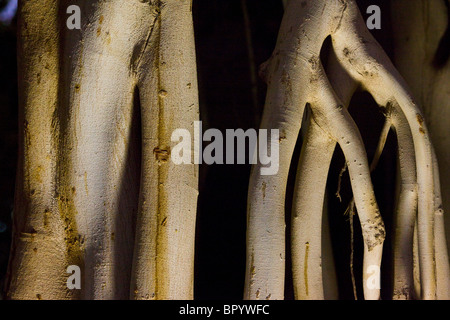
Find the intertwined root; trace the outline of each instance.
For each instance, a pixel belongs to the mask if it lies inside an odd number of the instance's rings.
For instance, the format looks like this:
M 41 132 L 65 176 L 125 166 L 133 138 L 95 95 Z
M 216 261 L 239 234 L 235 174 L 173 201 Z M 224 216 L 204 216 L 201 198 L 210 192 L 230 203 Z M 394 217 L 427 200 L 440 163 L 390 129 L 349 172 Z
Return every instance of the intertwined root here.
M 326 1 L 303 1 L 291 0 L 286 9 L 275 50 L 266 67 L 268 90 L 261 128 L 280 129 L 280 170 L 276 176 L 260 176 L 258 164 L 253 169 L 250 180 L 248 204 L 247 265 L 245 299 L 282 299 L 284 290 L 284 199 L 289 167 L 306 105 L 310 105 L 311 112 L 298 168 L 294 198 L 291 244 L 295 295 L 299 299 L 323 299 L 321 247 L 321 221 L 326 180 L 335 144 L 339 144 L 345 156 L 364 239 L 363 282 L 365 299 L 380 299 L 379 283 L 381 260 L 385 231 L 373 189 L 366 152 L 359 130 L 346 109 L 356 87 L 360 86 L 372 94 L 377 103 L 386 109 L 388 125 L 396 132 L 399 147 L 400 185 L 396 216 L 394 259 L 394 298 L 412 298 L 414 289 L 413 272 L 413 249 L 414 225 L 417 225 L 418 259 L 421 292 L 420 299 L 448 298 L 448 261 L 440 202 L 439 180 L 434 153 L 421 111 L 414 102 L 404 82 L 386 55 L 367 30 L 354 0 Z M 326 73 L 319 58 L 322 45 L 327 36 L 331 37 L 334 54 Z
M 81 30 L 67 30 L 63 13 L 72 2 L 68 0 L 19 1 L 19 104 L 20 143 L 14 215 L 14 232 L 9 269 L 8 297 L 12 299 L 188 299 L 193 298 L 195 223 L 198 188 L 198 166 L 194 164 L 178 165 L 169 160 L 172 131 L 184 127 L 194 133 L 193 122 L 198 120 L 198 103 L 195 50 L 191 5 L 189 1 L 168 0 L 158 1 L 86 1 L 78 3 L 82 13 Z M 76 264 L 81 270 L 81 290 L 70 290 L 67 286 L 67 267 Z

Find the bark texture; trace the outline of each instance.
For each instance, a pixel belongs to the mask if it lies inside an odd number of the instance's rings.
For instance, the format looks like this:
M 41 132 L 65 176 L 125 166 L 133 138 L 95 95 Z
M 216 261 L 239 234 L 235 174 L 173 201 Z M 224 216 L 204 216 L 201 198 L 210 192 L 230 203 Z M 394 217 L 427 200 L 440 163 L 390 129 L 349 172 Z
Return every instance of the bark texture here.
M 393 32 L 395 55 L 395 63 L 402 75 L 405 79 L 423 110 L 426 121 L 430 129 L 430 134 L 435 150 L 439 173 L 441 179 L 437 186 L 441 188 L 442 196 L 438 201 L 443 203 L 441 209 L 437 204 L 436 213 L 436 219 L 441 227 L 444 219 L 442 212 L 450 212 L 450 181 L 448 177 L 450 173 L 450 139 L 448 135 L 448 120 L 450 116 L 450 92 L 448 83 L 450 78 L 449 47 L 450 43 L 449 18 L 450 6 L 447 0 L 432 1 L 418 0 L 408 1 L 394 0 L 391 7 L 392 11 Z M 446 270 L 438 282 L 438 289 L 442 297 L 446 297 L 444 293 L 450 291 L 450 280 L 448 276 L 448 262 L 446 258 L 450 242 L 450 238 L 444 236 L 450 232 L 450 219 L 445 219 L 445 229 L 437 228 L 435 232 L 438 240 L 436 244 L 439 255 L 437 262 L 442 266 L 439 270 Z
M 193 297 L 193 275 L 194 239 L 198 172 L 196 164 L 175 166 L 170 160 L 171 132 L 177 128 L 189 129 L 193 136 L 193 121 L 198 120 L 198 103 L 191 1 L 84 1 L 80 3 L 82 21 L 80 30 L 66 29 L 66 8 L 73 3 L 65 1 L 20 1 L 19 16 L 19 75 L 21 136 L 14 217 L 14 235 L 9 270 L 9 297 L 13 299 L 61 299 L 70 298 L 93 299 L 189 299 Z M 68 265 L 80 265 L 82 278 L 81 290 L 68 290 L 66 285 Z
M 397 134 L 401 172 L 400 195 L 397 207 L 398 227 L 396 234 L 400 247 L 405 248 L 405 242 L 413 238 L 413 225 L 417 220 L 418 262 L 420 266 L 420 298 L 433 299 L 449 295 L 447 290 L 439 291 L 440 274 L 448 274 L 445 265 L 436 262 L 436 258 L 440 261 L 442 235 L 434 233 L 442 228 L 442 221 L 434 218 L 439 212 L 440 193 L 434 152 L 424 118 L 405 82 L 381 48 L 368 31 L 354 0 L 326 1 L 291 1 L 287 4 L 275 50 L 266 67 L 268 89 L 261 128 L 280 129 L 280 156 L 279 173 L 274 176 L 260 176 L 259 171 L 261 165 L 254 166 L 250 180 L 248 202 L 247 267 L 244 297 L 248 299 L 282 299 L 284 291 L 285 243 L 284 205 L 289 167 L 306 105 L 310 106 L 311 116 L 300 158 L 293 209 L 292 240 L 294 288 L 297 299 L 323 299 L 320 226 L 326 177 L 335 143 L 339 144 L 347 161 L 356 208 L 360 219 L 364 242 L 363 278 L 365 299 L 378 299 L 380 270 L 385 230 L 372 185 L 367 157 L 359 130 L 346 108 L 357 85 L 372 94 L 376 102 L 385 109 L 387 128 L 392 127 Z M 330 36 L 336 61 L 325 70 L 319 57 L 323 43 Z M 401 274 L 399 282 L 407 284 L 408 290 L 412 290 L 412 261 L 413 249 L 410 245 L 405 256 L 399 258 L 410 272 Z

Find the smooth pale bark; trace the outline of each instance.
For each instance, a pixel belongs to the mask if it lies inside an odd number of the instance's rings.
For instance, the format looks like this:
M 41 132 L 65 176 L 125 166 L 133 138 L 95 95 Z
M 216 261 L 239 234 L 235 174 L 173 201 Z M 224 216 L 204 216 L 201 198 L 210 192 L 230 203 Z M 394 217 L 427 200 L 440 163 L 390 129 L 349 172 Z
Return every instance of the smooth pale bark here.
M 295 185 L 291 227 L 292 243 L 292 265 L 295 297 L 302 300 L 311 299 L 324 299 L 324 290 L 322 266 L 322 221 L 324 197 L 329 168 L 336 144 L 315 122 L 311 117 L 305 136 L 299 161 L 296 179 L 299 183 Z
M 410 1 L 400 0 L 393 0 L 392 5 L 393 37 L 394 41 L 395 64 L 413 92 L 425 114 L 425 120 L 429 127 L 431 139 L 433 143 L 437 160 L 435 170 L 439 170 L 441 179 L 436 188 L 440 187 L 443 197 L 437 201 L 442 202 L 442 208 L 436 207 L 436 251 L 438 266 L 437 272 L 438 298 L 447 300 L 450 296 L 450 280 L 448 276 L 448 250 L 450 243 L 448 235 L 450 231 L 450 219 L 445 219 L 442 210 L 447 213 L 450 209 L 450 180 L 446 177 L 450 176 L 450 138 L 448 134 L 448 120 L 450 116 L 450 92 L 448 88 L 450 77 L 450 65 L 447 58 L 439 56 L 438 48 L 443 49 L 441 42 L 448 27 L 448 1 L 446 6 L 445 1 L 437 1 L 415 0 Z M 442 224 L 445 223 L 446 238 Z
M 131 294 L 138 298 L 179 299 L 193 299 L 193 280 L 195 225 L 198 172 L 197 165 L 175 165 L 169 158 L 172 132 L 178 128 L 188 128 L 193 138 L 193 121 L 198 119 L 197 83 L 196 76 L 191 1 L 163 1 L 148 47 L 149 56 L 142 59 L 140 69 L 142 73 L 139 86 L 142 105 L 143 165 L 136 238 L 133 266 Z
M 365 243 L 364 278 L 368 278 L 370 265 L 380 266 L 384 232 L 384 228 L 376 203 L 370 180 L 370 173 L 363 144 L 358 129 L 330 85 L 319 59 L 320 50 L 326 37 L 340 31 L 341 23 L 346 14 L 347 2 L 306 1 L 289 1 L 284 15 L 275 50 L 267 66 L 267 76 L 268 90 L 261 128 L 280 129 L 280 157 L 279 172 L 276 176 L 261 176 L 259 172 L 260 165 L 255 165 L 251 173 L 248 202 L 247 264 L 246 283 L 244 297 L 248 299 L 282 299 L 284 288 L 284 201 L 287 176 L 305 105 L 310 102 L 313 116 L 319 126 L 329 134 L 342 148 L 349 164 L 350 173 L 360 215 Z M 376 299 L 379 294 L 379 289 L 369 288 L 365 282 L 365 293 L 368 299 Z M 266 200 L 271 201 L 271 205 L 267 206 Z
M 418 227 L 419 253 L 423 299 L 436 299 L 436 275 L 434 233 L 434 200 L 436 193 L 434 186 L 433 157 L 433 151 L 427 127 L 422 113 L 414 101 L 408 89 L 406 84 L 380 47 L 373 41 L 362 20 L 342 20 L 343 30 L 350 31 L 346 33 L 337 33 L 336 43 L 339 47 L 336 51 L 345 68 L 350 70 L 353 77 L 361 82 L 364 87 L 368 88 L 375 100 L 381 105 L 386 105 L 391 101 L 398 103 L 411 129 L 416 159 L 417 169 L 418 197 Z M 346 40 L 356 44 L 349 47 L 344 45 Z M 356 6 L 349 6 L 349 10 L 357 10 Z
M 60 80 L 59 25 L 59 7 L 55 1 L 20 1 L 19 6 L 18 34 L 19 106 L 19 145 L 14 214 L 13 219 L 13 238 L 8 269 L 7 297 L 14 299 L 62 299 L 75 297 L 77 292 L 66 290 L 67 265 L 80 263 L 77 251 L 74 252 L 64 240 L 70 232 L 66 232 L 68 225 L 60 213 L 56 191 L 58 171 L 59 126 L 56 116 L 58 108 L 58 84 Z
M 19 15 L 20 31 L 28 36 L 21 37 L 19 49 L 21 82 L 21 110 L 25 117 L 22 135 L 15 214 L 15 232 L 10 271 L 10 298 L 43 298 L 122 299 L 192 299 L 195 221 L 198 175 L 196 165 L 175 165 L 170 161 L 171 133 L 176 128 L 188 129 L 193 135 L 193 121 L 198 120 L 198 109 L 194 43 L 190 1 L 85 1 L 79 4 L 82 14 L 81 30 L 66 29 L 65 12 L 70 0 L 57 2 L 45 1 L 22 2 Z M 80 265 L 82 277 L 81 290 L 68 291 L 66 267 L 71 264 Z
M 393 299 L 409 299 L 416 298 L 414 289 L 413 264 L 413 243 L 414 229 L 416 221 L 417 203 L 417 187 L 416 162 L 414 156 L 414 147 L 410 129 L 405 118 L 398 105 L 393 105 L 388 111 L 388 120 L 396 134 L 398 146 L 398 164 L 399 170 L 398 197 L 397 201 L 394 221 L 393 268 L 393 277 L 394 281 L 393 294 Z
M 290 0 L 288 4 L 283 19 L 276 48 L 267 66 L 268 90 L 261 128 L 280 128 L 280 155 L 280 170 L 277 176 L 265 177 L 259 176 L 259 164 L 253 167 L 249 186 L 247 267 L 245 297 L 251 299 L 270 298 L 283 299 L 284 259 L 276 259 L 284 256 L 284 199 L 287 173 L 305 104 L 310 103 L 313 120 L 343 149 L 349 170 L 356 207 L 360 218 L 364 241 L 363 282 L 365 299 L 379 299 L 379 289 L 375 283 L 381 262 L 382 248 L 385 232 L 372 187 L 366 153 L 358 129 L 327 78 L 319 59 L 320 50 L 326 37 L 331 36 L 334 51 L 341 67 L 353 81 L 369 92 L 381 107 L 394 106 L 392 123 L 398 135 L 403 170 L 397 216 L 397 224 L 400 229 L 396 231 L 398 249 L 405 248 L 405 240 L 412 239 L 416 196 L 418 212 L 417 225 L 418 258 L 420 262 L 420 285 L 423 299 L 439 298 L 438 274 L 444 275 L 446 271 L 436 267 L 435 257 L 441 255 L 443 250 L 435 243 L 441 243 L 442 231 L 435 228 L 436 202 L 440 199 L 434 153 L 423 115 L 413 99 L 406 84 L 381 48 L 368 31 L 354 1 L 300 1 Z M 298 184 L 305 190 L 319 190 L 319 198 L 315 199 L 313 193 L 302 195 L 299 186 L 296 193 L 295 210 L 294 223 L 304 230 L 314 226 L 320 234 L 319 223 L 321 210 L 316 210 L 314 206 L 322 206 L 323 170 L 315 181 L 310 171 L 319 172 L 316 164 L 322 163 L 316 155 L 317 163 L 313 163 L 306 152 L 313 149 L 317 141 L 325 142 L 317 132 L 306 140 L 314 146 L 304 146 L 301 161 L 306 161 L 307 165 L 300 164 Z M 299 297 L 308 298 L 309 292 L 320 298 L 322 288 L 308 289 L 306 285 L 309 267 L 308 259 L 312 256 L 314 265 L 318 265 L 321 256 L 317 252 L 311 253 L 310 248 L 318 250 L 320 238 L 309 230 L 305 233 L 294 230 L 293 234 L 297 241 L 294 245 L 294 283 Z M 397 267 L 400 287 L 407 289 L 410 296 L 412 281 L 412 260 L 410 253 L 398 258 L 408 270 L 404 272 Z M 313 285 L 320 286 L 319 271 L 312 274 Z M 409 166 L 416 166 L 417 177 L 405 173 Z M 270 199 L 273 205 L 267 206 L 264 199 Z M 308 237 L 312 239 L 314 245 L 309 244 Z M 413 162 L 405 163 L 412 156 Z M 319 188 L 310 187 L 310 182 Z
M 325 191 L 329 170 L 336 143 L 327 132 L 323 131 L 317 124 L 312 116 L 309 116 L 301 154 L 299 159 L 294 194 L 291 239 L 294 289 L 296 299 L 305 300 L 329 299 L 336 298 L 335 296 L 327 296 L 327 289 L 334 284 L 328 278 L 333 275 L 327 275 L 324 266 L 332 253 L 323 251 L 324 243 L 327 239 L 327 234 L 322 233 L 324 209 L 321 205 L 324 201 Z M 348 107 L 357 85 L 341 67 L 332 49 L 328 58 L 328 65 L 327 74 L 334 90 L 345 107 Z

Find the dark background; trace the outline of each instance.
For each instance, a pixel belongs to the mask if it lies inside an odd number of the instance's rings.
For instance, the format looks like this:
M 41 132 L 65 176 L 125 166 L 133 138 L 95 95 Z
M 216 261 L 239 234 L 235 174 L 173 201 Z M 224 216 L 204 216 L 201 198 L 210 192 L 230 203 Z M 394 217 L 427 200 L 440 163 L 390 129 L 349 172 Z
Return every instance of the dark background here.
M 266 85 L 258 78 L 252 76 L 252 65 L 256 68 L 269 58 L 274 48 L 283 12 L 282 0 L 193 0 L 193 9 L 197 54 L 200 106 L 203 129 L 216 128 L 220 130 L 258 128 L 265 97 Z M 195 267 L 195 299 L 242 299 L 245 273 L 245 243 L 247 191 L 250 165 L 201 165 L 200 170 L 200 193 L 198 205 L 197 232 Z M 17 152 L 17 98 L 16 39 L 15 20 L 8 26 L 0 24 L 0 278 L 2 282 L 7 266 L 10 242 Z M 339 173 L 345 162 L 341 152 L 337 147 L 330 171 L 328 186 L 328 200 L 330 227 L 337 273 L 340 299 L 354 299 L 349 263 L 350 259 L 350 238 L 349 217 L 344 214 L 351 196 L 348 174 L 344 173 L 341 189 L 342 203 L 335 195 Z M 390 235 L 396 162 L 395 157 L 395 139 L 390 135 L 385 151 L 373 177 L 377 197 L 387 230 L 387 237 L 382 267 L 382 298 L 388 299 L 392 288 L 390 274 L 385 271 L 391 269 L 391 240 Z M 383 122 L 382 114 L 370 95 L 359 91 L 353 99 L 349 108 L 360 129 L 371 161 Z M 382 29 L 371 31 L 388 54 L 391 55 L 389 0 L 358 0 L 363 17 L 367 19 L 366 8 L 374 3 L 380 6 L 382 13 Z M 286 202 L 287 245 L 286 286 L 286 299 L 293 299 L 289 254 L 289 236 L 291 197 L 293 189 L 296 163 L 299 152 L 299 140 L 291 171 Z M 358 288 L 358 299 L 362 298 L 361 274 L 362 240 L 358 221 L 356 215 L 354 220 L 355 244 L 354 270 Z M 6 1 L 0 0 L 0 9 Z

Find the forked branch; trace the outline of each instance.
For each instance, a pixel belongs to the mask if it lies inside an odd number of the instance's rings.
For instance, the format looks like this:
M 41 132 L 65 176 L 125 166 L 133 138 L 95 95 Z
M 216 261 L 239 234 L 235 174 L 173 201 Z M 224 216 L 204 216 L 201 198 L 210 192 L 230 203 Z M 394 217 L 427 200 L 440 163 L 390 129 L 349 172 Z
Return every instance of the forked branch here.
M 363 282 L 365 299 L 378 299 L 382 250 L 385 230 L 372 185 L 366 151 L 358 129 L 346 108 L 352 94 L 345 96 L 342 83 L 334 79 L 345 79 L 351 93 L 357 84 L 368 91 L 380 106 L 389 106 L 388 129 L 391 125 L 397 134 L 399 149 L 400 177 L 400 191 L 396 214 L 395 255 L 395 271 L 396 281 L 394 297 L 411 297 L 413 288 L 413 238 L 417 199 L 417 229 L 419 251 L 421 298 L 432 299 L 448 296 L 448 290 L 441 290 L 437 297 L 437 280 L 448 274 L 448 260 L 443 239 L 439 190 L 433 150 L 422 114 L 409 92 L 405 83 L 383 51 L 368 31 L 354 0 L 328 1 L 304 1 L 290 0 L 287 5 L 275 50 L 267 65 L 268 92 L 262 122 L 262 128 L 278 129 L 286 138 L 280 144 L 280 172 L 277 176 L 259 177 L 259 164 L 253 169 L 249 186 L 247 268 L 245 297 L 250 299 L 269 298 L 283 299 L 284 280 L 284 200 L 287 175 L 305 104 L 311 105 L 311 118 L 302 150 L 296 182 L 292 239 L 294 285 L 297 298 L 323 298 L 320 263 L 320 225 L 325 184 L 332 153 L 337 142 L 341 148 L 347 161 L 356 207 L 361 223 L 364 241 Z M 336 56 L 335 67 L 326 74 L 319 58 L 323 42 L 330 35 Z M 438 254 L 442 264 L 436 269 L 435 259 Z M 266 187 L 263 198 L 259 190 L 263 183 Z

